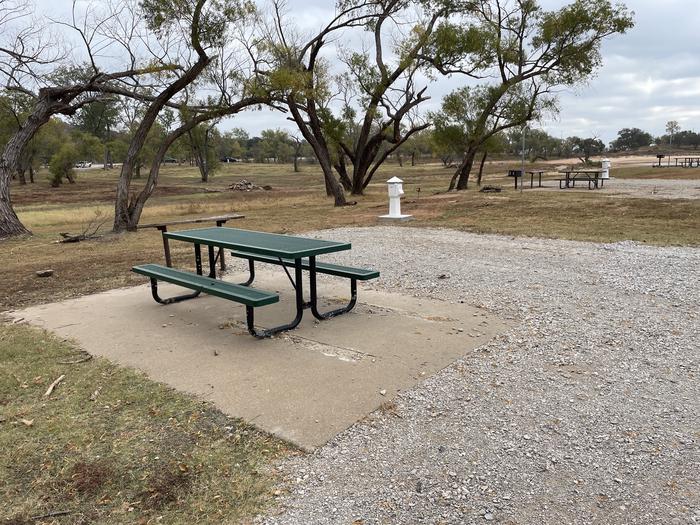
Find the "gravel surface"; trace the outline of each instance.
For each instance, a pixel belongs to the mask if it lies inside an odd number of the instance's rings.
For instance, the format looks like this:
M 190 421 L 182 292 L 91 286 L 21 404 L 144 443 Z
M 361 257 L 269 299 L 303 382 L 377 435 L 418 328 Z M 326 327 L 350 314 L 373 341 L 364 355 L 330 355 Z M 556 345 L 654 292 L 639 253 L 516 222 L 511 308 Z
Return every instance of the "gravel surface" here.
M 377 412 L 347 430 L 314 454 L 291 458 L 278 467 L 285 481 L 277 492 L 277 507 L 259 522 L 267 524 L 448 524 L 481 523 L 533 524 L 598 523 L 603 524 L 700 523 L 700 436 L 698 368 L 700 341 L 700 250 L 693 248 L 659 248 L 629 242 L 602 244 L 470 234 L 446 230 L 383 227 L 324 231 L 317 236 L 353 241 L 352 264 L 372 265 L 383 272 L 375 287 L 476 305 L 516 322 L 515 328 L 396 398 L 396 409 Z
M 607 197 L 629 197 L 636 198 L 667 199 L 700 199 L 700 180 L 686 179 L 613 179 L 605 184 L 605 192 Z M 588 189 L 585 185 L 583 189 Z

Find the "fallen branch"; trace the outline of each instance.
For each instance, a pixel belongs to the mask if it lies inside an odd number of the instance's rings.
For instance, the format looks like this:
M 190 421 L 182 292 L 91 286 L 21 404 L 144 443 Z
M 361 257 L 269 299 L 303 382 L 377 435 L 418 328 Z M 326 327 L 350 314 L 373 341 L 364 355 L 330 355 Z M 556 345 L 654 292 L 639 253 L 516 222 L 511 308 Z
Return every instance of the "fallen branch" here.
M 59 243 L 76 243 L 85 240 L 99 239 L 102 236 L 97 233 L 106 222 L 106 218 L 95 226 L 96 219 L 91 220 L 87 225 L 82 233 L 75 235 L 65 232 L 61 232 L 60 234 L 63 239 L 54 242 Z
M 46 397 L 50 396 L 53 391 L 58 384 L 65 379 L 66 375 L 62 375 L 56 379 L 48 388 L 44 395 L 44 397 Z
M 69 365 L 82 363 L 91 360 L 93 356 L 84 351 L 80 353 L 83 357 L 74 360 L 58 361 L 56 362 L 59 364 Z
M 36 516 L 32 516 L 30 519 L 34 521 L 40 520 L 48 518 L 62 516 L 66 515 L 71 514 L 71 511 L 54 511 L 43 515 Z

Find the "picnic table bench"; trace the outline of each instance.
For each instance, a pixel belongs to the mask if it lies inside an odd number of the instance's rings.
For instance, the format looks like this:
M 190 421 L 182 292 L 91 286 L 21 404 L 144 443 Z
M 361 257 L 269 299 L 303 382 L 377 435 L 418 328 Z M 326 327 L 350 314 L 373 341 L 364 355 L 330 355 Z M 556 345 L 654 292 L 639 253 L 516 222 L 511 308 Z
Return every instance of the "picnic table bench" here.
M 315 256 L 351 249 L 350 243 L 337 242 L 222 227 L 215 227 L 174 232 L 163 232 L 163 236 L 169 239 L 187 242 L 194 244 L 196 274 L 155 264 L 147 264 L 133 267 L 132 271 L 150 278 L 152 296 L 160 304 L 169 304 L 195 298 L 202 293 L 212 295 L 245 305 L 248 330 L 254 337 L 263 338 L 296 327 L 301 321 L 304 309 L 310 309 L 317 319 L 324 320 L 349 312 L 354 308 L 357 298 L 357 280 L 369 280 L 379 277 L 378 271 L 317 262 Z M 259 330 L 254 327 L 254 308 L 279 302 L 279 294 L 249 287 L 255 279 L 255 261 L 279 265 L 283 267 L 295 291 L 296 307 L 296 316 L 290 323 L 272 328 Z M 318 308 L 317 277 L 319 273 L 331 275 L 350 279 L 351 296 L 348 305 L 322 314 Z M 230 249 L 233 256 L 248 259 L 250 276 L 246 282 L 238 284 L 221 281 L 216 276 L 217 250 Z M 161 298 L 158 291 L 158 281 L 169 282 L 194 291 L 190 293 L 166 299 Z M 203 276 L 201 245 L 207 246 L 209 259 L 209 276 Z M 302 271 L 308 271 L 310 289 L 308 302 L 304 301 Z M 294 268 L 294 277 L 287 271 L 288 267 Z
M 230 220 L 242 219 L 246 216 L 238 214 L 223 215 L 210 217 L 177 220 L 138 225 L 136 229 L 141 229 L 154 228 L 158 230 L 162 233 L 167 232 L 169 226 L 188 224 L 208 223 L 211 222 L 215 223 L 217 227 L 221 227 Z M 172 261 L 168 237 L 162 236 L 164 251 L 165 262 L 167 267 L 172 267 Z M 223 272 L 226 268 L 225 259 L 223 251 L 220 251 L 219 256 L 221 268 Z

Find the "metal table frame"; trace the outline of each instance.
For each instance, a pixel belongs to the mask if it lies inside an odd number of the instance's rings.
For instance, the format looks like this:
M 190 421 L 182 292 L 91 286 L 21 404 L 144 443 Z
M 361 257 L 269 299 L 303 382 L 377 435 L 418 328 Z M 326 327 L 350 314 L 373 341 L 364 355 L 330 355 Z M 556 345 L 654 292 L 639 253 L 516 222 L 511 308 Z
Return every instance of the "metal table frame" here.
M 544 173 L 544 170 L 526 170 L 524 174 L 530 174 L 531 178 L 530 184 L 530 188 L 534 188 L 534 177 L 536 173 L 538 176 L 538 187 L 542 188 L 542 177 Z M 523 177 L 523 181 L 521 181 L 521 184 L 524 188 L 524 177 L 522 174 L 522 170 L 511 170 L 511 172 L 521 173 L 518 175 L 508 175 L 514 177 L 515 182 L 514 187 L 517 191 L 518 187 L 518 179 Z
M 170 232 L 162 232 L 164 239 L 175 240 L 192 243 L 194 247 L 196 273 L 202 276 L 203 268 L 201 248 L 204 244 L 208 249 L 209 277 L 216 278 L 216 266 L 220 255 L 227 249 L 277 257 L 295 291 L 296 315 L 290 323 L 263 330 L 256 329 L 254 325 L 254 307 L 246 307 L 246 319 L 249 332 L 259 338 L 268 337 L 277 333 L 295 328 L 302 321 L 304 309 L 310 309 L 313 316 L 320 320 L 325 320 L 349 312 L 354 308 L 357 298 L 357 286 L 356 279 L 351 279 L 351 297 L 349 303 L 344 307 L 324 313 L 320 312 L 318 306 L 316 256 L 351 249 L 350 243 L 320 240 L 221 227 Z M 305 302 L 303 293 L 302 262 L 304 258 L 308 258 L 309 286 L 309 301 Z M 199 292 L 164 300 L 159 297 L 156 284 L 151 286 L 154 298 L 159 302 L 174 302 L 190 299 L 198 296 Z M 249 259 L 249 280 L 239 284 L 249 286 L 254 282 L 255 276 L 254 260 Z M 283 259 L 294 260 L 293 277 L 283 263 Z M 254 239 L 261 241 L 256 245 Z

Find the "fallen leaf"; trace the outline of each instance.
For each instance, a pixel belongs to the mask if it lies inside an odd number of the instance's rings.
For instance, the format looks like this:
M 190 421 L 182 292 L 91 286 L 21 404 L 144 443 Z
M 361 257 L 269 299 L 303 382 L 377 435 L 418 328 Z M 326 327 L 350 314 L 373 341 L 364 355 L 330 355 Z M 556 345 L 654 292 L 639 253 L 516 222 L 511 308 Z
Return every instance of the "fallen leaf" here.
M 21 422 L 25 425 L 29 427 L 33 426 L 34 421 L 33 419 L 31 420 L 25 419 L 21 419 Z

